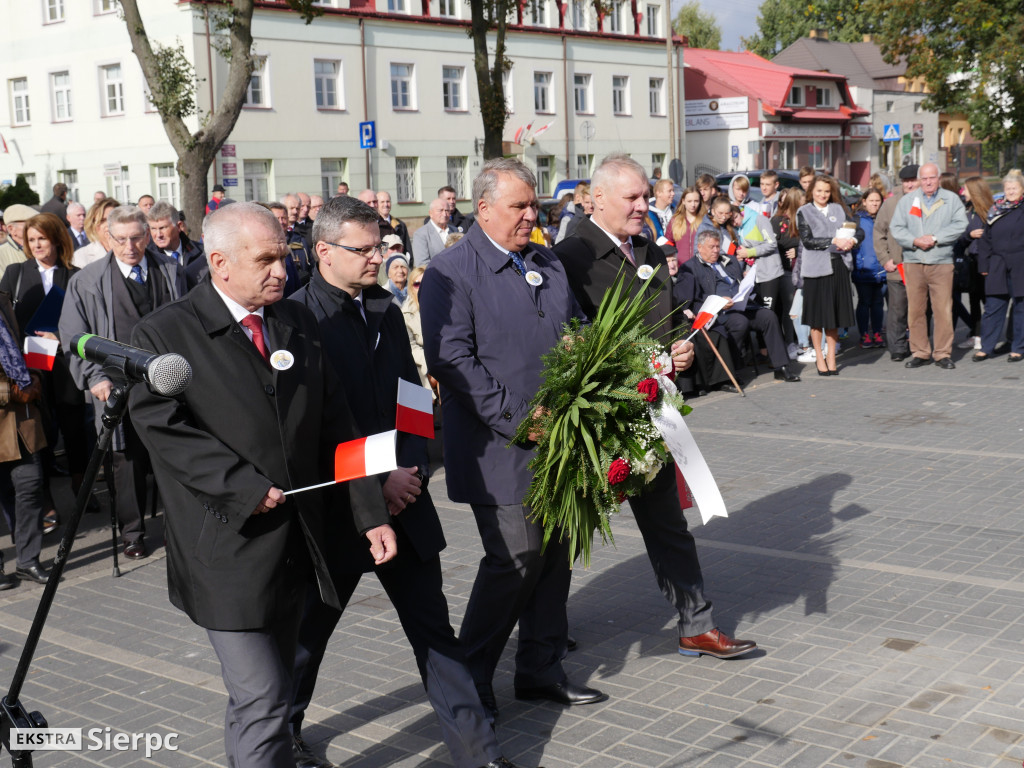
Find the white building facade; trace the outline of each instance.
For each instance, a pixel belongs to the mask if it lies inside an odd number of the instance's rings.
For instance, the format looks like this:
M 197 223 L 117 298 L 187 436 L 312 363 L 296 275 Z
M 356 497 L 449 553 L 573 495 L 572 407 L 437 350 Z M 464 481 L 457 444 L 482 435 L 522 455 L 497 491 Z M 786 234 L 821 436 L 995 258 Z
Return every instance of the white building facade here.
M 326 13 L 308 26 L 282 3 L 258 2 L 252 28 L 258 67 L 250 82 L 248 103 L 210 173 L 209 184 L 224 183 L 229 197 L 251 200 L 276 199 L 291 191 L 334 193 L 339 181 L 348 182 L 354 194 L 366 186 L 391 192 L 398 216 L 424 212 L 439 187 L 450 184 L 464 201 L 482 161 L 483 134 L 468 25 L 469 5 L 451 0 L 337 0 L 320 4 Z M 181 196 L 175 156 L 153 107 L 115 0 L 0 0 L 7 24 L 0 33 L 0 62 L 7 96 L 0 109 L 0 183 L 12 183 L 22 173 L 44 201 L 60 180 L 71 188 L 71 196 L 89 204 L 96 189 L 127 202 L 147 193 L 178 205 Z M 513 65 L 506 79 L 509 114 L 504 139 L 538 174 L 540 195 L 550 195 L 558 180 L 589 177 L 595 159 L 614 151 L 626 151 L 650 171 L 682 153 L 682 137 L 672 138 L 671 123 L 682 123 L 681 101 L 675 92 L 681 46 L 665 47 L 667 2 L 616 2 L 598 19 L 592 3 L 541 1 L 523 6 L 507 34 L 507 54 Z M 207 26 L 202 5 L 170 0 L 139 0 L 150 39 L 166 46 L 181 44 L 199 79 L 196 99 L 205 113 L 223 88 L 228 66 L 217 54 L 215 25 Z M 373 121 L 377 148 L 360 149 L 360 123 Z M 523 144 L 510 143 L 521 128 Z

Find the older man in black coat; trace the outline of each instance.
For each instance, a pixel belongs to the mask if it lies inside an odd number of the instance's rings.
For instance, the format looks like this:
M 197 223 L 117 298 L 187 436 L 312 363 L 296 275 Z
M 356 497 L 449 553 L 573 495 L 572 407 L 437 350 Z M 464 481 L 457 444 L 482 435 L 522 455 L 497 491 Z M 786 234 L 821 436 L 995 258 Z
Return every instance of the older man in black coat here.
M 293 302 L 282 302 L 287 252 L 283 232 L 270 212 L 253 202 L 218 208 L 203 224 L 211 276 L 182 299 L 151 314 L 134 328 L 133 344 L 160 353 L 179 353 L 191 363 L 195 377 L 183 396 L 165 398 L 137 385 L 132 391 L 130 409 L 141 439 L 151 452 L 157 481 L 166 504 L 167 567 L 171 602 L 208 631 L 229 694 L 225 743 L 229 766 L 275 768 L 292 764 L 292 744 L 287 721 L 292 694 L 292 673 L 299 620 L 307 585 L 314 582 L 324 600 L 340 608 L 329 565 L 338 552 L 325 531 L 325 500 L 319 490 L 285 497 L 282 489 L 305 487 L 333 476 L 333 452 L 338 443 L 358 436 L 343 391 L 324 360 L 319 326 L 309 310 Z M 381 564 L 395 555 L 395 540 L 377 480 L 367 478 L 331 488 L 332 513 L 353 511 L 354 528 L 367 537 L 373 561 Z
M 447 546 L 437 513 L 427 489 L 428 461 L 425 437 L 399 434 L 398 468 L 382 478 L 382 492 L 392 516 L 401 554 L 386 566 L 378 569 L 361 548 L 350 524 L 337 540 L 344 567 L 333 576 L 343 608 L 366 571 L 374 570 L 394 605 L 414 651 L 421 677 L 456 768 L 510 767 L 501 752 L 465 662 L 463 650 L 451 626 L 443 586 L 439 553 Z M 320 323 L 327 355 L 343 382 L 349 401 L 360 404 L 354 412 L 361 433 L 369 435 L 395 429 L 398 380 L 420 382 L 402 314 L 389 291 L 376 284 L 382 257 L 378 213 L 357 198 L 342 196 L 329 200 L 317 216 L 312 233 L 319 264 L 307 286 L 289 298 L 308 307 Z M 337 608 L 325 604 L 315 590 L 309 589 L 296 658 L 296 689 L 291 716 L 297 767 L 318 768 L 325 764 L 313 755 L 299 734 L 304 712 L 309 703 L 326 646 L 342 614 Z

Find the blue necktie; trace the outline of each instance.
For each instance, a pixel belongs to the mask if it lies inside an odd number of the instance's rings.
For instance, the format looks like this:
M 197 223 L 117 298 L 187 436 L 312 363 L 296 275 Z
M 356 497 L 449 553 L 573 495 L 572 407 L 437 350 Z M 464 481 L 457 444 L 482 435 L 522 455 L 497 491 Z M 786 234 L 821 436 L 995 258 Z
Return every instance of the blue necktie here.
M 144 280 L 142 274 L 141 267 L 138 265 L 136 265 L 131 268 L 130 277 L 131 279 L 140 284 L 144 284 Z
M 524 261 L 519 252 L 510 252 L 509 255 L 516 269 L 521 276 L 525 276 L 527 269 Z
M 172 251 L 171 255 L 175 260 L 179 262 L 181 261 L 181 257 L 179 252 L 175 250 L 176 251 Z

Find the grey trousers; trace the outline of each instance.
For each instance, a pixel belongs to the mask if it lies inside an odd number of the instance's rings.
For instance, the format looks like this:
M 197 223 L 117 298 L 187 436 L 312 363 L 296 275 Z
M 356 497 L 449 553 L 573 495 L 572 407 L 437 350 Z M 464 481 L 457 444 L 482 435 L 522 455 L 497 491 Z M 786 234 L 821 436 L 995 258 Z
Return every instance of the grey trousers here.
M 908 300 L 906 288 L 901 280 L 887 280 L 887 303 L 886 330 L 888 352 L 892 354 L 899 354 L 908 355 L 910 351 L 908 335 Z
M 516 623 L 519 627 L 515 680 L 516 687 L 540 687 L 560 682 L 566 677 L 561 664 L 568 631 L 566 608 L 571 576 L 567 542 L 557 542 L 553 536 L 542 556 L 543 527 L 528 520 L 530 511 L 521 504 L 505 506 L 473 504 L 472 508 L 485 551 L 466 609 L 459 636 L 465 650 L 467 663 L 477 685 L 490 685 L 498 661 Z
M 29 567 L 39 564 L 42 541 L 43 493 L 45 482 L 40 454 L 31 454 L 18 461 L 6 462 L 0 465 L 0 487 L 6 488 L 8 494 L 13 486 L 14 514 L 13 532 L 18 567 Z
M 229 697 L 225 720 L 225 748 L 229 768 L 294 768 L 288 719 L 292 690 L 292 672 L 302 606 L 302 600 L 295 600 L 288 616 L 283 616 L 273 628 L 255 631 L 233 631 L 207 630 L 211 644 L 221 663 L 222 675 Z

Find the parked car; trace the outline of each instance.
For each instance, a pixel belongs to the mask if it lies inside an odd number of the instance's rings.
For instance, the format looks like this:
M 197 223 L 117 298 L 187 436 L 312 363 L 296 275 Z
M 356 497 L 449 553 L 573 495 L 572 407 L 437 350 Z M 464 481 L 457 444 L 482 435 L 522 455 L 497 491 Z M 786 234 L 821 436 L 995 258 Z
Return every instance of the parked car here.
M 763 199 L 759 186 L 762 169 L 757 170 L 728 172 L 720 174 L 716 177 L 716 183 L 721 191 L 728 195 L 731 182 L 734 176 L 742 174 L 747 176 L 751 182 L 750 198 L 755 201 L 759 201 Z M 851 208 L 860 201 L 861 191 L 857 188 L 841 180 L 837 180 L 844 200 Z M 777 170 L 781 189 L 799 187 L 799 170 Z

